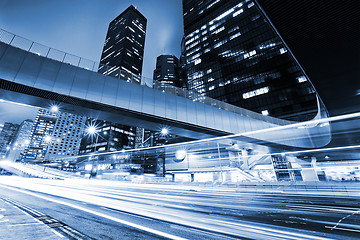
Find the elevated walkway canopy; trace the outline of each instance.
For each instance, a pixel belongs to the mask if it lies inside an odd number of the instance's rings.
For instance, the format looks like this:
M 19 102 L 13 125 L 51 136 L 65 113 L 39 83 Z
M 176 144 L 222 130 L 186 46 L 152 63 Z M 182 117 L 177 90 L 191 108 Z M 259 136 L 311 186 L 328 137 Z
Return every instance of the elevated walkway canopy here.
M 0 42 L 0 99 L 41 107 L 49 107 L 51 102 L 60 103 L 64 111 L 91 117 L 95 117 L 128 125 L 144 127 L 145 129 L 158 130 L 163 126 L 170 126 L 172 134 L 198 139 L 224 135 L 251 132 L 238 140 L 253 143 L 258 143 L 271 146 L 275 145 L 306 148 L 316 148 L 326 145 L 330 140 L 330 124 L 313 124 L 292 128 L 281 128 L 275 132 L 271 131 L 258 131 L 294 123 L 287 121 L 266 116 L 230 105 L 226 105 L 227 110 L 206 104 L 179 96 L 122 80 L 111 76 L 107 76 L 81 67 L 72 65 L 64 61 L 55 60 L 38 53 L 30 48 L 27 51 L 5 42 Z M 319 104 L 316 119 L 327 118 L 325 109 Z

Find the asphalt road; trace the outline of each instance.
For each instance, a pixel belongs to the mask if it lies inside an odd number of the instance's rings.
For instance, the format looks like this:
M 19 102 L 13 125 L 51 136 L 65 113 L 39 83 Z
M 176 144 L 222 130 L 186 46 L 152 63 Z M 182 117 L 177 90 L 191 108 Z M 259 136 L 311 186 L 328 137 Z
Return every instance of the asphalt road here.
M 278 193 L 245 193 L 236 188 L 215 187 L 186 186 L 167 184 L 134 184 L 122 182 L 78 179 L 56 180 L 34 179 L 4 176 L 0 180 L 0 197 L 6 199 L 20 203 L 29 208 L 40 212 L 66 225 L 90 239 L 268 239 L 360 239 L 360 198 L 350 197 L 334 197 L 315 195 L 306 195 Z

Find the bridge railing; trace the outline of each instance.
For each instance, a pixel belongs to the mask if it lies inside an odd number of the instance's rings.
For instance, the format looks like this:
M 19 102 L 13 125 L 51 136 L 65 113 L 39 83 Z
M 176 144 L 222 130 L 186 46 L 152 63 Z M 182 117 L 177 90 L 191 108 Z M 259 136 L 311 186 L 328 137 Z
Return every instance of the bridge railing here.
M 14 34 L 0 28 L 0 42 L 16 47 L 35 54 L 44 57 L 85 69 L 96 72 L 130 82 L 140 84 L 150 88 L 154 87 L 160 91 L 186 98 L 198 102 L 231 112 L 255 119 L 280 125 L 284 125 L 292 123 L 292 122 L 264 115 L 214 99 L 208 97 L 196 92 L 181 88 L 157 82 L 154 80 L 146 77 L 122 70 L 117 66 L 111 66 L 94 61 L 61 51 L 38 43 L 20 36 Z

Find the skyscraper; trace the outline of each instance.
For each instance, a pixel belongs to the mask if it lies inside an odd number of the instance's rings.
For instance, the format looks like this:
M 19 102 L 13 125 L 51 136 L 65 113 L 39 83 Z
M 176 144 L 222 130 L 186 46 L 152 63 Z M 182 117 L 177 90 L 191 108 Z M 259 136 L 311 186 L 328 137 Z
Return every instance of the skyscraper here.
M 159 85 L 164 85 L 162 84 L 170 85 L 178 87 L 182 86 L 179 79 L 179 62 L 178 58 L 172 55 L 161 55 L 157 57 L 156 66 L 156 70 L 155 68 L 153 76 L 154 84 L 155 88 Z
M 45 109 L 40 109 L 36 118 L 35 119 L 30 138 L 30 142 L 23 155 L 22 160 L 26 162 L 35 162 L 39 163 L 58 159 L 70 156 L 77 156 L 79 150 L 81 138 L 84 130 L 86 117 L 62 112 L 52 111 Z
M 29 145 L 31 133 L 34 121 L 30 119 L 25 119 L 20 125 L 19 130 L 18 130 L 15 138 L 11 145 L 11 149 L 9 157 L 9 159 L 14 161 L 20 159 L 20 155 L 26 148 Z
M 290 120 L 308 120 L 313 118 L 317 111 L 317 95 L 310 81 L 264 12 L 255 0 L 245 0 L 241 1 L 235 0 L 183 0 L 183 6 L 185 41 L 185 48 L 188 86 L 190 90 L 194 90 L 204 95 L 263 114 Z
M 84 133 L 86 117 L 84 116 L 67 113 L 63 112 L 59 112 L 57 120 L 54 127 L 54 130 L 51 137 L 48 150 L 45 156 L 47 160 L 54 160 L 70 156 L 77 156 L 79 152 L 80 145 L 83 134 Z
M 44 109 L 39 109 L 38 113 L 35 119 L 32 131 L 31 132 L 30 143 L 23 154 L 22 161 L 27 162 L 43 162 L 45 159 L 45 154 L 47 153 L 50 142 L 52 139 L 51 137 L 54 131 L 55 124 L 57 119 L 57 113 Z
M 10 152 L 12 142 L 13 142 L 15 138 L 19 128 L 19 126 L 18 124 L 14 124 L 6 121 L 0 133 L 0 157 L 2 158 L 6 158 Z
M 100 62 L 99 72 L 104 74 L 109 75 L 140 84 L 141 80 L 144 50 L 146 30 L 147 20 L 135 7 L 131 5 L 110 23 L 107 34 Z
M 116 151 L 124 149 L 130 149 L 134 148 L 135 144 L 135 127 L 125 126 L 126 125 L 117 124 L 106 121 L 96 120 L 89 118 L 86 122 L 86 126 L 94 126 L 97 130 L 92 134 L 85 134 L 82 139 L 79 154 L 85 154 L 93 152 L 109 152 Z

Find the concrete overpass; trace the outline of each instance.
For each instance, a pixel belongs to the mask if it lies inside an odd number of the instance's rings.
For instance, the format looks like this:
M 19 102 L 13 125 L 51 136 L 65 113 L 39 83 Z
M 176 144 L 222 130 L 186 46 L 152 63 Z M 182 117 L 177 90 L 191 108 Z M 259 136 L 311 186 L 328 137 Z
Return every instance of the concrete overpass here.
M 124 124 L 143 127 L 152 130 L 159 130 L 160 126 L 170 126 L 172 133 L 182 136 L 198 139 L 224 135 L 252 132 L 238 138 L 242 141 L 271 146 L 314 148 L 325 146 L 330 140 L 330 125 L 315 123 L 289 128 L 281 128 L 276 131 L 255 132 L 262 129 L 267 129 L 292 124 L 292 122 L 266 116 L 224 103 L 226 110 L 216 107 L 140 85 L 135 84 L 108 76 L 61 61 L 54 60 L 35 52 L 31 48 L 27 51 L 0 41 L 0 99 L 42 107 L 49 107 L 51 102 L 59 103 L 64 111 L 108 120 Z M 326 110 L 322 105 L 318 104 L 318 113 L 315 119 L 327 118 Z

